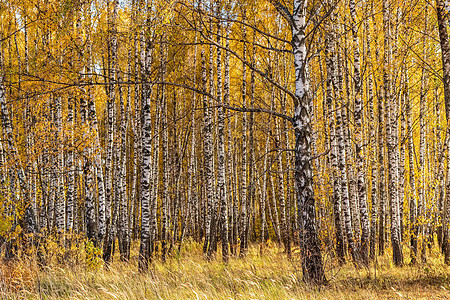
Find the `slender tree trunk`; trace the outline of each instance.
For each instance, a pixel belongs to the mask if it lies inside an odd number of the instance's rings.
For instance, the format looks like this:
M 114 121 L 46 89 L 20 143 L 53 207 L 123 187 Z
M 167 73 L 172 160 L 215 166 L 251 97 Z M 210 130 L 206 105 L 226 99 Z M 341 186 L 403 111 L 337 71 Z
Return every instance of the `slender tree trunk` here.
M 420 111 L 419 120 L 420 132 L 419 155 L 419 166 L 418 171 L 420 182 L 418 205 L 417 213 L 418 215 L 418 219 L 425 216 L 426 212 L 426 202 L 425 195 L 426 191 L 425 178 L 425 154 L 426 150 L 425 139 L 426 139 L 425 132 L 426 127 L 425 118 L 427 95 L 427 75 L 426 69 L 425 65 L 422 69 L 420 92 Z M 422 262 L 426 262 L 426 247 L 425 228 L 425 224 L 419 224 L 419 233 L 418 238 L 420 243 L 419 248 L 421 248 L 421 258 Z M 422 57 L 425 61 L 427 57 L 426 46 L 426 34 L 424 34 L 422 43 L 423 49 Z M 424 32 L 427 31 L 428 20 L 427 5 L 425 8 L 425 19 Z
M 255 170 L 255 156 L 254 129 L 254 113 L 250 112 L 248 115 L 248 157 L 247 161 L 248 165 L 247 169 L 248 171 L 248 190 L 247 188 L 248 195 L 247 204 L 248 202 L 247 213 L 248 215 L 246 223 L 247 228 L 246 241 L 246 247 L 248 250 L 248 241 L 250 234 L 249 235 L 250 228 L 255 229 L 256 208 L 255 207 L 256 203 Z M 255 42 L 255 31 L 253 30 L 251 59 L 250 60 L 252 67 L 250 74 L 250 107 L 254 107 L 255 97 L 255 73 L 253 69 L 255 66 Z M 253 239 L 256 240 L 256 233 L 253 229 Z
M 377 124 L 374 111 L 374 101 L 375 99 L 373 90 L 374 80 L 374 71 L 372 62 L 371 39 L 369 22 L 368 18 L 364 18 L 364 22 L 366 38 L 366 58 L 369 64 L 369 73 L 367 79 L 368 101 L 370 122 L 369 123 L 369 140 L 370 154 L 371 172 L 369 177 L 371 182 L 371 214 L 369 250 L 369 258 L 373 260 L 376 255 L 376 239 L 377 233 L 378 211 L 378 169 L 379 167 L 377 159 L 378 150 L 377 143 L 377 137 L 379 134 L 379 130 L 380 124 L 376 125 Z M 378 108 L 380 104 L 378 100 Z M 370 13 L 373 7 L 372 4 Z M 367 12 L 369 12 L 368 8 Z
M 353 232 L 349 193 L 346 166 L 347 168 L 347 155 L 346 151 L 347 149 L 345 141 L 345 124 L 347 121 L 345 112 L 346 108 L 344 104 L 343 93 L 343 79 L 341 59 L 338 56 L 337 61 L 338 67 L 337 84 L 336 88 L 338 97 L 340 103 L 336 103 L 339 107 L 336 111 L 337 143 L 338 141 L 338 175 L 341 179 L 341 187 L 342 205 L 344 220 L 344 226 L 347 239 L 348 249 L 352 257 L 354 263 L 358 263 L 358 254 L 356 248 Z
M 116 236 L 120 242 L 121 225 L 119 221 L 120 207 L 121 186 L 120 171 L 120 157 L 121 153 L 120 148 L 120 130 L 121 116 L 118 110 L 120 110 L 120 104 L 123 100 L 122 85 L 117 83 L 117 89 L 119 102 L 119 108 L 115 104 L 113 113 L 115 125 L 113 148 L 113 189 L 112 212 L 111 221 L 110 240 L 112 244 L 112 252 L 111 257 L 113 257 L 116 250 Z M 116 70 L 117 76 L 117 82 L 122 82 L 121 76 L 122 76 L 118 65 Z M 118 245 L 119 247 L 119 252 L 122 253 L 122 245 L 119 241 Z
M 240 258 L 245 258 L 247 254 L 248 222 L 248 201 L 247 197 L 248 193 L 247 172 L 247 128 L 248 127 L 247 120 L 247 114 L 243 112 L 242 119 L 242 149 L 241 172 L 241 211 L 240 242 Z M 243 63 L 242 84 L 242 102 L 245 107 L 247 104 L 246 100 L 247 94 L 247 67 L 245 63 Z M 246 59 L 247 55 L 246 45 L 244 43 L 243 50 L 243 58 Z M 243 30 L 243 40 L 246 41 L 246 28 L 244 25 Z
M 418 232 L 417 215 L 417 191 L 415 185 L 414 150 L 413 128 L 412 119 L 412 113 L 410 105 L 408 76 L 407 69 L 405 66 L 403 75 L 405 78 L 405 87 L 404 85 L 405 92 L 404 96 L 405 100 L 405 111 L 407 116 L 407 120 L 406 129 L 408 136 L 408 142 L 407 146 L 408 150 L 409 176 L 409 187 L 410 185 L 409 197 L 410 217 L 409 215 L 410 232 L 411 260 L 411 264 L 415 264 L 417 261 L 417 252 L 418 248 L 417 239 Z
M 228 156 L 229 147 L 226 154 L 225 149 L 224 133 L 225 119 L 225 113 L 223 107 L 218 107 L 218 122 L 219 148 L 218 171 L 218 184 L 221 209 L 221 222 L 220 220 L 221 228 L 222 252 L 222 258 L 224 262 L 228 262 L 229 243 L 228 232 L 228 204 L 229 198 L 228 194 L 232 191 L 227 190 L 226 181 L 226 172 L 225 168 L 226 164 L 225 160 Z M 229 62 L 229 58 L 230 54 L 227 50 L 225 53 L 224 88 L 224 94 L 223 103 L 228 105 L 230 94 L 230 85 Z M 221 57 L 221 49 L 217 47 L 218 80 L 218 100 L 219 98 L 219 92 L 221 88 L 221 79 L 220 81 L 221 73 L 220 63 Z M 229 26 L 228 22 L 225 29 L 226 31 L 226 47 L 229 48 Z M 218 39 L 220 35 L 220 26 L 218 32 Z M 220 5 L 217 4 L 219 12 Z M 228 163 L 226 167 L 229 167 Z M 229 168 L 228 171 L 232 171 Z
M 211 227 L 211 222 L 213 211 L 212 203 L 214 195 L 213 190 L 213 154 L 212 131 L 212 119 L 210 105 L 211 100 L 208 100 L 208 98 L 205 94 L 203 97 L 204 117 L 204 139 L 203 143 L 204 161 L 204 175 L 206 187 L 206 193 L 207 213 L 206 220 L 205 237 L 205 241 L 203 249 L 204 254 L 207 253 L 210 241 Z M 205 54 L 203 49 L 202 51 L 202 87 L 206 94 L 207 91 L 206 88 L 207 80 L 206 73 L 206 69 Z
M 75 191 L 75 170 L 74 153 L 73 146 L 74 148 L 73 140 L 73 136 L 74 116 L 73 116 L 75 100 L 73 97 L 69 96 L 68 103 L 68 110 L 67 121 L 70 127 L 68 141 L 69 139 L 69 147 L 67 157 L 68 182 L 67 187 L 67 195 L 66 216 L 67 214 L 66 223 L 66 229 L 69 233 L 73 230 L 74 220 L 74 203 L 76 198 Z
M 260 248 L 260 255 L 262 256 L 264 251 L 265 239 L 266 231 L 265 233 L 266 221 L 266 212 L 267 190 L 267 175 L 269 171 L 267 167 L 267 164 L 269 156 L 268 154 L 270 145 L 270 136 L 268 133 L 266 137 L 264 156 L 265 155 L 264 159 L 263 168 L 262 184 L 260 200 L 260 208 L 261 228 L 261 232 L 260 237 L 261 241 Z M 270 208 L 269 211 L 270 213 Z
M 215 116 L 216 110 L 212 110 L 210 112 L 210 118 L 211 146 L 210 150 L 211 158 L 210 164 L 211 168 L 211 174 L 212 178 L 211 191 L 210 205 L 211 213 L 209 214 L 210 218 L 209 245 L 208 244 L 207 255 L 208 259 L 211 259 L 213 254 L 217 251 L 217 245 L 219 218 L 218 212 L 219 206 L 218 195 L 215 188 L 216 182 L 216 175 L 215 168 L 217 160 L 215 155 L 217 152 L 216 144 L 214 142 L 218 127 L 217 126 L 213 127 L 216 119 Z M 215 94 L 214 77 L 214 45 L 209 45 L 209 69 L 208 67 L 209 75 L 209 92 L 212 96 Z M 209 20 L 209 31 L 213 38 L 214 23 L 212 17 Z M 214 15 L 214 4 L 220 4 L 217 2 L 210 2 L 210 11 L 211 15 Z M 213 99 L 209 96 L 209 107 L 212 109 L 213 105 Z M 217 89 L 218 91 L 222 88 L 218 85 Z M 217 73 L 219 73 L 219 69 L 217 69 Z
M 151 92 L 152 94 L 150 80 L 153 46 L 148 37 L 145 43 L 145 50 L 141 48 L 141 68 L 142 72 L 141 76 L 143 84 L 142 84 L 141 107 L 142 125 L 141 146 L 140 148 L 142 152 L 140 154 L 141 161 L 140 168 L 141 176 L 140 180 L 141 214 L 141 241 L 139 253 L 139 270 L 143 272 L 147 271 L 151 253 L 151 247 L 152 239 L 150 227 L 152 220 L 152 216 L 150 210 L 150 184 L 151 162 L 151 129 L 152 125 L 151 118 Z
M 278 171 L 277 178 L 278 176 L 279 196 L 279 200 L 280 222 L 281 236 L 281 240 L 284 245 L 285 251 L 286 254 L 290 255 L 290 250 L 289 252 L 290 245 L 289 245 L 287 236 L 288 234 L 288 230 L 286 214 L 286 200 L 284 191 L 283 172 L 283 161 L 282 156 L 284 152 L 280 151 L 277 154 L 277 163 Z M 275 141 L 276 148 L 281 149 L 281 138 L 283 131 L 279 124 L 279 120 L 275 120 L 276 126 L 277 131 Z
M 237 198 L 237 183 L 234 179 L 233 164 L 233 154 L 232 149 L 235 149 L 235 145 L 232 146 L 232 139 L 233 135 L 231 119 L 232 115 L 229 111 L 225 110 L 226 115 L 227 137 L 227 149 L 226 153 L 227 165 L 226 167 L 230 175 L 226 176 L 227 182 L 227 195 L 229 223 L 229 234 L 228 241 L 230 245 L 230 250 L 231 254 L 234 254 L 233 239 L 233 234 L 234 230 L 233 223 L 235 217 L 233 213 L 233 204 Z M 226 50 L 225 55 L 225 78 L 224 87 L 225 93 L 224 98 L 224 102 L 226 105 L 230 105 L 230 52 Z M 227 23 L 226 32 L 226 49 L 230 49 L 230 30 L 231 24 Z
M 108 87 L 107 110 L 107 136 L 106 151 L 105 176 L 106 222 L 106 232 L 103 250 L 103 258 L 106 263 L 110 262 L 112 251 L 112 243 L 113 239 L 112 228 L 113 221 L 112 216 L 113 188 L 112 184 L 113 182 L 113 165 L 114 131 L 115 131 L 114 124 L 114 111 L 116 95 L 115 88 L 117 62 L 117 46 L 116 25 L 118 0 L 113 0 L 113 9 L 112 16 L 109 16 L 110 11 L 108 2 L 108 27 L 109 31 L 108 40 L 108 45 L 110 49 L 110 53 L 108 58 L 110 61 L 110 81 L 113 83 Z
M 444 220 L 444 215 L 443 213 L 444 209 L 445 187 L 445 164 L 444 153 L 447 146 L 446 142 L 447 138 L 446 133 L 444 136 L 444 145 L 442 145 L 441 138 L 441 131 L 443 130 L 441 126 L 440 100 L 439 98 L 438 87 L 435 87 L 434 105 L 436 112 L 436 126 L 435 139 L 436 137 L 435 174 L 436 174 L 435 179 L 438 183 L 436 187 L 436 191 L 435 194 L 437 199 L 434 208 L 435 212 L 433 222 L 435 224 L 438 246 L 442 250 L 442 241 L 443 235 L 442 226 L 442 222 L 439 222 L 439 217 L 441 221 Z
M 85 190 L 85 215 L 86 231 L 86 235 L 90 240 L 94 242 L 94 245 L 97 245 L 97 238 L 98 236 L 97 231 L 98 225 L 96 221 L 95 206 L 95 200 L 94 196 L 95 190 L 94 174 L 95 170 L 94 168 L 95 166 L 92 160 L 85 158 L 83 167 Z M 84 100 L 82 111 L 82 123 L 88 123 L 87 108 L 88 101 Z M 86 151 L 86 157 L 91 157 L 92 150 L 89 146 Z
M 120 100 L 121 119 L 120 128 L 120 139 L 121 143 L 120 147 L 121 153 L 121 157 L 119 169 L 120 187 L 119 185 L 120 195 L 120 203 L 119 226 L 120 230 L 119 234 L 120 238 L 119 242 L 121 245 L 121 260 L 126 261 L 130 259 L 130 237 L 128 220 L 129 222 L 128 198 L 127 189 L 128 185 L 127 178 L 127 146 L 128 116 L 130 113 L 130 80 L 131 79 L 127 78 L 129 84 L 127 87 L 127 102 L 125 106 L 122 96 Z M 129 53 L 129 58 L 128 75 L 131 71 L 131 53 Z
M 55 121 L 57 129 L 57 141 L 58 145 L 57 164 L 56 170 L 57 176 L 57 199 L 55 205 L 55 220 L 57 231 L 62 234 L 65 230 L 65 193 L 63 175 L 62 176 L 64 167 L 63 150 L 61 145 L 63 140 L 62 131 L 62 100 L 60 96 L 55 96 L 55 111 L 56 109 Z
M 280 226 L 279 218 L 277 200 L 276 202 L 277 197 L 276 196 L 274 180 L 274 176 L 270 175 L 270 184 L 272 203 L 273 215 L 274 221 L 272 222 L 274 229 L 278 244 L 281 245 L 282 241 L 282 234 Z
M 385 36 L 384 47 L 385 51 L 384 62 L 384 82 L 386 110 L 386 115 L 388 115 L 387 140 L 388 145 L 389 189 L 389 195 L 391 214 L 391 241 L 393 249 L 393 263 L 398 266 L 403 264 L 403 257 L 400 232 L 400 214 L 398 188 L 397 186 L 398 182 L 398 130 L 397 117 L 398 113 L 397 106 L 394 99 L 391 96 L 390 68 L 391 56 L 390 30 L 388 4 L 387 0 L 383 0 L 383 19 Z
M 133 176 L 132 183 L 131 200 L 135 209 L 130 211 L 132 211 L 132 235 L 133 239 L 137 238 L 138 232 L 138 226 L 140 218 L 140 203 L 139 201 L 141 192 L 140 189 L 140 177 L 141 173 L 139 169 L 141 158 L 140 159 L 141 149 L 141 124 L 140 93 L 140 84 L 134 84 L 134 120 L 132 128 L 133 128 L 133 147 L 134 151 L 133 162 Z M 139 81 L 141 77 L 142 72 L 140 69 L 139 51 L 140 53 L 139 44 L 144 42 L 139 40 L 140 36 L 137 27 L 134 37 L 134 65 L 133 72 L 135 80 Z M 141 16 L 139 8 L 135 7 L 135 19 L 140 18 Z M 137 6 L 136 0 L 135 5 Z
M 88 238 L 94 242 L 94 246 L 98 244 L 100 236 L 98 232 L 99 226 L 96 219 L 96 205 L 95 200 L 96 186 L 95 182 L 96 156 L 92 159 L 88 159 L 88 157 L 92 157 L 93 153 L 91 146 L 87 146 L 86 153 L 83 169 L 85 182 L 85 202 L 86 234 Z M 91 125 L 94 121 L 96 126 L 95 105 L 93 101 L 92 89 L 89 85 L 87 89 L 87 94 L 83 96 L 81 108 L 81 114 L 82 124 L 87 122 L 89 129 L 95 133 L 95 140 L 94 149 L 98 150 L 98 127 Z M 86 41 L 88 49 L 88 61 L 85 69 L 85 73 L 90 74 L 92 70 L 92 53 L 90 35 L 88 34 L 86 38 Z M 88 75 L 85 80 L 90 83 L 92 82 L 91 77 Z M 94 110 L 92 116 L 91 107 L 91 101 Z M 90 20 L 89 18 L 88 29 L 90 25 Z M 100 183 L 98 183 L 99 187 L 100 192 Z
M 94 132 L 95 140 L 93 150 L 95 155 L 91 173 L 96 174 L 98 194 L 98 212 L 97 235 L 96 240 L 98 244 L 102 242 L 106 232 L 105 200 L 105 188 L 102 159 L 101 154 L 101 148 L 97 115 L 92 88 L 88 86 L 88 113 L 88 119 L 91 130 Z M 93 72 L 92 52 L 92 43 L 89 34 L 87 38 L 88 48 L 88 58 L 87 73 L 89 74 Z M 95 194 L 95 181 L 90 188 L 93 198 Z M 88 76 L 88 83 L 92 82 L 91 76 Z M 94 216 L 95 214 L 95 207 L 94 209 Z
M 400 149 L 399 162 L 399 180 L 398 184 L 399 188 L 399 204 L 400 216 L 399 214 L 400 220 L 400 237 L 401 243 L 404 239 L 404 209 L 405 187 L 405 143 L 406 139 L 405 138 L 405 129 L 406 119 L 405 110 L 404 97 L 400 96 L 400 106 L 399 110 L 400 118 L 400 123 L 398 135 L 400 139 L 399 142 Z
M 384 255 L 385 246 L 385 242 L 386 204 L 386 193 L 387 191 L 385 179 L 385 166 L 384 159 L 386 156 L 385 151 L 386 127 L 383 125 L 385 121 L 383 109 L 387 109 L 385 104 L 383 93 L 383 99 L 379 99 L 378 112 L 378 124 L 379 128 L 378 143 L 378 155 L 379 177 L 378 183 L 379 185 L 378 189 L 379 189 L 378 195 L 380 200 L 379 207 L 379 255 Z
M 162 203 L 162 217 L 161 221 L 162 225 L 161 237 L 162 243 L 162 259 L 163 263 L 166 259 L 167 251 L 167 244 L 169 233 L 169 226 L 168 228 L 169 220 L 168 215 L 169 213 L 168 208 L 170 204 L 169 185 L 169 164 L 168 157 L 169 153 L 168 144 L 168 140 L 167 101 L 165 95 L 165 87 L 163 84 L 161 87 L 161 121 L 162 143 L 162 171 L 163 175 L 162 184 L 162 191 L 161 195 Z M 162 61 L 161 72 L 161 79 L 163 83 L 165 79 L 166 67 L 166 51 L 164 43 L 161 43 L 161 51 L 160 56 Z M 160 40 L 163 41 L 164 37 Z
M 159 192 L 160 182 L 160 178 L 159 173 L 161 164 L 160 163 L 160 144 L 161 136 L 160 132 L 161 122 L 161 109 L 162 109 L 160 93 L 161 93 L 161 85 L 157 88 L 156 98 L 157 100 L 155 117 L 154 126 L 153 126 L 155 134 L 153 135 L 154 139 L 152 147 L 153 153 L 153 157 L 151 160 L 150 170 L 151 168 L 150 177 L 150 233 L 151 241 L 149 245 L 150 256 L 153 255 L 154 251 L 157 251 L 156 246 L 156 242 L 159 238 L 158 237 L 158 223 L 157 225 L 158 217 L 158 200 L 160 196 L 160 190 Z
M 355 4 L 354 0 L 350 0 L 349 3 L 352 22 L 353 46 L 354 72 L 353 76 L 354 80 L 355 96 L 355 112 L 354 116 L 355 126 L 355 137 L 356 159 L 357 185 L 357 189 L 359 204 L 359 212 L 361 220 L 361 243 L 360 248 L 361 256 L 361 260 L 364 265 L 368 265 L 369 261 L 369 253 L 368 249 L 369 243 L 369 219 L 367 210 L 366 193 L 364 167 L 364 161 L 362 148 L 363 142 L 363 127 L 362 129 L 363 105 L 362 101 L 363 87 L 360 72 L 360 62 L 359 43 L 357 25 Z
M 326 27 L 328 29 L 325 40 L 326 46 L 325 50 L 327 74 L 326 91 L 326 105 L 327 131 L 329 134 L 329 146 L 331 150 L 330 152 L 329 159 L 331 164 L 332 184 L 332 194 L 331 199 L 333 207 L 333 214 L 335 227 L 336 247 L 336 254 L 340 263 L 344 263 L 345 259 L 344 238 L 343 233 L 341 215 L 342 217 L 341 208 L 342 193 L 341 188 L 341 179 L 338 173 L 338 158 L 337 135 L 336 124 L 333 112 L 333 100 L 338 91 L 333 91 L 333 89 L 336 85 L 335 68 L 336 68 L 334 56 L 335 56 L 335 39 L 334 26 L 330 24 Z M 334 13 L 331 17 L 330 23 L 335 22 Z
M 354 143 L 352 143 L 352 132 L 350 124 L 354 122 L 351 118 L 353 109 L 350 101 L 348 98 L 342 105 L 346 108 L 342 110 L 344 130 L 344 139 L 346 151 L 346 156 L 347 162 L 346 169 L 348 181 L 350 211 L 351 215 L 353 232 L 355 245 L 355 251 L 360 252 L 358 249 L 359 242 L 361 241 L 360 218 L 358 207 L 357 177 L 354 170 L 356 165 Z M 352 92 L 350 78 L 350 72 L 347 60 L 343 59 L 344 77 L 347 98 L 352 97 Z M 348 58 L 349 54 L 346 47 L 344 50 L 344 56 Z M 359 259 L 359 255 L 355 256 Z
M 197 208 L 198 196 L 196 187 L 197 185 L 197 170 L 196 147 L 197 140 L 196 137 L 196 125 L 197 93 L 193 91 L 192 95 L 192 99 L 191 124 L 191 144 L 189 160 L 189 165 L 187 173 L 189 180 L 187 195 L 188 206 L 187 213 L 187 226 L 191 234 L 195 236 L 195 228 L 198 224 L 196 217 L 198 214 Z M 197 67 L 197 53 L 198 47 L 195 45 L 193 67 L 195 71 Z M 193 86 L 197 88 L 196 74 L 194 73 L 192 77 Z M 197 35 L 195 39 L 197 42 Z

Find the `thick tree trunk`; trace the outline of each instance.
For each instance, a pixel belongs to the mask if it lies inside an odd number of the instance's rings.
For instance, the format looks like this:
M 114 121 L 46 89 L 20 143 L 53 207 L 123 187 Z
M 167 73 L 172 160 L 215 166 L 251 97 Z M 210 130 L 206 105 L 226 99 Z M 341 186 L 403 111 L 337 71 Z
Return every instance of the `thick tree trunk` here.
M 295 94 L 296 98 L 294 118 L 295 136 L 295 181 L 297 192 L 298 215 L 300 234 L 300 247 L 303 275 L 304 280 L 309 283 L 317 284 L 321 284 L 325 281 L 325 277 L 320 248 L 320 243 L 317 231 L 316 225 L 315 202 L 313 190 L 313 176 L 310 163 L 311 161 L 311 105 L 312 101 L 309 89 L 309 85 L 307 55 L 307 50 L 305 42 L 306 18 L 306 11 L 307 1 L 294 0 L 293 10 L 292 47 L 293 47 L 295 71 Z
M 449 151 L 450 141 L 449 143 L 450 135 L 449 131 L 450 117 L 450 49 L 447 31 L 445 21 L 445 17 L 448 12 L 446 7 L 442 0 L 436 0 L 438 25 L 442 57 L 444 94 L 447 128 L 447 151 Z M 450 193 L 450 161 L 448 153 L 447 155 L 447 172 L 446 195 L 444 207 L 443 232 L 443 239 L 444 261 L 448 266 L 450 263 Z
M 6 91 L 4 83 L 5 82 L 4 75 L 3 54 L 3 50 L 0 43 L 0 110 L 2 126 L 5 134 L 7 149 L 7 162 L 10 166 L 10 184 L 12 196 L 16 193 L 15 186 L 16 179 L 17 177 L 22 194 L 25 213 L 23 217 L 24 233 L 33 234 L 37 232 L 35 211 L 31 202 L 27 181 L 24 170 L 20 164 L 19 154 L 16 147 L 13 131 L 13 125 L 10 117 L 10 113 L 6 99 Z M 11 211 L 13 213 L 14 219 L 13 230 L 17 224 L 15 212 L 15 202 Z M 11 244 L 6 247 L 10 248 Z M 2 37 L 0 33 L 0 39 Z

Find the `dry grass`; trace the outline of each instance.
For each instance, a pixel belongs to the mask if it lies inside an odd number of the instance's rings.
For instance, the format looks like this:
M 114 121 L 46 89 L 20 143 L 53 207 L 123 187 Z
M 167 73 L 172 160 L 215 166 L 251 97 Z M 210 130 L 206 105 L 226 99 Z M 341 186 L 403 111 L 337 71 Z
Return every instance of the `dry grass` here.
M 329 285 L 318 290 L 307 286 L 302 282 L 298 259 L 295 255 L 292 260 L 287 259 L 280 249 L 274 246 L 265 249 L 265 255 L 261 257 L 257 246 L 251 248 L 247 259 L 243 260 L 232 258 L 227 265 L 221 263 L 219 254 L 215 260 L 208 262 L 202 257 L 201 246 L 192 242 L 187 242 L 183 248 L 180 256 L 173 256 L 165 263 L 155 262 L 147 274 L 137 273 L 137 244 L 133 250 L 133 257 L 129 263 L 123 263 L 117 260 L 107 270 L 101 267 L 96 270 L 91 270 L 83 262 L 64 267 L 55 262 L 39 270 L 35 260 L 24 259 L 9 265 L 0 265 L 0 299 L 177 299 L 366 299 L 450 299 L 450 268 L 443 264 L 437 253 L 432 253 L 427 264 L 414 267 L 408 266 L 397 268 L 392 266 L 389 253 L 377 260 L 377 269 L 373 265 L 368 269 L 356 269 L 350 264 L 339 267 L 331 262 L 327 263 L 327 275 Z

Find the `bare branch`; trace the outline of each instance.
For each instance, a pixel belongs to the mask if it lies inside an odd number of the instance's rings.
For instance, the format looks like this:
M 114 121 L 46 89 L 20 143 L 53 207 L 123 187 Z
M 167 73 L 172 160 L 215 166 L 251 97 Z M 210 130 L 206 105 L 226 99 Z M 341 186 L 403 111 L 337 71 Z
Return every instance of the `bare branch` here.
M 205 40 L 214 45 L 226 51 L 227 51 L 242 62 L 249 68 L 272 84 L 278 89 L 284 92 L 288 95 L 293 99 L 294 103 L 296 103 L 297 99 L 294 93 L 277 82 L 271 78 L 264 72 L 255 67 L 254 65 L 243 58 L 236 52 L 231 49 L 224 46 L 218 43 L 206 36 L 202 30 L 199 30 L 199 32 Z
M 284 18 L 287 21 L 291 28 L 294 28 L 294 23 L 292 15 L 289 11 L 286 6 L 285 6 L 277 0 L 268 0 Z

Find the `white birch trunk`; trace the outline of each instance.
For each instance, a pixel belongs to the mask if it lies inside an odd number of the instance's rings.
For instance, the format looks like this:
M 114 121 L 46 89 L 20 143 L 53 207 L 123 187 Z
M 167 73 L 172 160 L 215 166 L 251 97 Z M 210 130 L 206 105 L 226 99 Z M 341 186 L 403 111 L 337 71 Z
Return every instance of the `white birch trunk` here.
M 67 191 L 67 196 L 66 213 L 67 217 L 66 222 L 66 228 L 70 233 L 73 229 L 74 215 L 74 202 L 76 198 L 75 195 L 75 168 L 73 144 L 73 136 L 74 118 L 73 114 L 74 110 L 74 105 L 75 99 L 71 96 L 69 96 L 68 103 L 68 109 L 67 122 L 69 126 L 69 138 L 68 136 L 69 143 L 69 147 L 67 155 L 67 172 L 68 176 Z
M 213 154 L 212 131 L 212 121 L 210 105 L 210 101 L 206 95 L 203 96 L 204 118 L 204 139 L 203 143 L 204 163 L 204 175 L 206 194 L 207 212 L 205 228 L 205 240 L 203 250 L 204 254 L 207 253 L 210 241 L 211 229 L 212 207 L 212 203 L 214 195 L 213 190 Z M 207 92 L 206 87 L 207 82 L 206 73 L 206 69 L 205 54 L 203 49 L 201 53 L 202 61 L 202 88 L 205 93 Z
M 141 176 L 140 180 L 141 214 L 141 241 L 139 255 L 139 270 L 144 272 L 148 269 L 148 265 L 151 253 L 151 242 L 152 244 L 150 226 L 152 219 L 150 208 L 150 185 L 151 163 L 151 129 L 152 125 L 151 118 L 151 94 L 150 73 L 152 62 L 152 56 L 153 46 L 148 39 L 145 42 L 145 49 L 141 48 L 141 68 L 142 72 L 141 77 L 143 83 L 142 86 L 141 104 L 142 114 L 142 135 L 140 136 L 141 142 L 141 151 L 140 155 L 141 161 L 140 168 Z
M 242 113 L 242 135 L 241 172 L 240 177 L 241 185 L 240 190 L 241 205 L 240 228 L 240 258 L 244 258 L 247 254 L 247 236 L 248 232 L 247 223 L 248 218 L 247 215 L 247 208 L 248 204 L 247 195 L 247 117 L 246 113 Z M 242 104 L 244 107 L 247 105 L 246 101 L 247 91 L 247 81 L 246 75 L 247 71 L 247 67 L 245 63 L 243 63 L 242 68 L 243 68 L 242 75 Z M 247 59 L 247 51 L 245 43 L 243 49 L 243 59 Z M 244 25 L 243 30 L 243 40 L 246 41 L 246 28 Z
M 161 87 L 161 120 L 162 142 L 162 171 L 163 175 L 162 182 L 162 191 L 161 195 L 162 203 L 162 220 L 161 218 L 162 226 L 161 238 L 162 240 L 162 258 L 163 262 L 165 261 L 167 252 L 167 243 L 169 235 L 169 227 L 168 229 L 169 219 L 168 215 L 169 211 L 168 208 L 170 204 L 169 187 L 169 160 L 168 137 L 167 106 L 167 101 L 165 95 L 165 87 L 163 84 Z M 164 83 L 166 68 L 166 60 L 165 58 L 166 52 L 164 44 L 162 42 L 161 47 L 162 70 L 161 79 Z
M 349 2 L 352 25 L 353 47 L 354 70 L 353 79 L 354 77 L 355 109 L 354 119 L 355 123 L 355 136 L 357 184 L 357 191 L 359 203 L 359 210 L 361 225 L 361 240 L 360 249 L 361 260 L 364 265 L 368 265 L 369 261 L 368 251 L 369 241 L 369 219 L 367 210 L 366 193 L 365 181 L 364 162 L 362 147 L 363 143 L 363 124 L 362 120 L 363 116 L 363 105 L 362 100 L 363 88 L 360 71 L 360 61 L 359 42 L 357 24 L 357 20 L 355 4 L 355 0 L 350 0 Z
M 228 199 L 226 187 L 226 170 L 225 168 L 226 164 L 225 160 L 226 156 L 225 149 L 224 133 L 225 121 L 225 114 L 223 106 L 219 106 L 218 111 L 218 157 L 218 191 L 220 206 L 220 223 L 219 221 L 222 244 L 222 256 L 223 262 L 228 262 L 228 203 Z M 229 54 L 226 50 L 224 81 L 224 96 L 222 101 L 223 105 L 229 103 Z M 218 85 L 217 98 L 220 100 L 222 84 L 222 73 L 221 66 L 222 52 L 220 46 L 217 49 L 217 66 L 218 70 L 217 73 Z M 219 23 L 218 32 L 218 43 L 221 44 L 220 36 L 221 28 Z M 227 44 L 229 43 L 228 40 L 229 32 L 227 24 L 226 30 Z M 218 16 L 219 17 L 221 5 L 217 3 Z
M 311 109 L 312 99 L 310 98 L 308 66 L 307 57 L 307 50 L 305 42 L 306 20 L 306 13 L 307 1 L 294 0 L 293 7 L 292 47 L 294 55 L 295 75 L 295 93 L 296 99 L 294 117 L 295 139 L 296 137 L 295 150 L 295 182 L 297 191 L 298 215 L 300 235 L 300 248 L 304 281 L 311 283 L 320 284 L 325 281 L 325 277 L 319 239 L 317 232 L 315 208 L 315 202 L 313 190 L 313 176 L 310 163 L 311 159 Z
M 391 56 L 391 51 L 389 15 L 389 8 L 387 0 L 383 0 L 383 20 L 385 36 L 384 45 L 385 52 L 384 57 L 384 83 L 386 110 L 386 114 L 388 122 L 387 133 L 388 155 L 389 181 L 389 196 L 391 212 L 391 241 L 393 249 L 393 261 L 395 265 L 403 265 L 403 256 L 401 244 L 400 229 L 400 214 L 398 188 L 399 175 L 398 160 L 398 121 L 397 123 L 398 110 L 395 101 L 391 96 L 390 68 Z
M 345 141 L 345 130 L 346 128 L 344 124 L 347 122 L 343 97 L 343 80 L 341 60 L 339 56 L 337 59 L 338 68 L 337 79 L 337 92 L 338 96 L 340 108 L 336 110 L 336 124 L 337 132 L 338 154 L 338 175 L 341 179 L 341 187 L 342 205 L 344 221 L 344 228 L 346 233 L 348 248 L 354 263 L 358 263 L 358 255 L 356 248 L 353 231 L 350 202 L 349 195 L 347 173 L 346 169 L 347 165 L 347 149 Z
M 114 122 L 114 117 L 116 93 L 116 84 L 117 74 L 116 70 L 117 66 L 117 41 L 116 30 L 117 10 L 118 0 L 112 0 L 113 4 L 112 18 L 110 15 L 109 0 L 108 1 L 108 28 L 109 32 L 108 39 L 108 46 L 110 49 L 110 74 L 108 90 L 107 107 L 107 131 L 106 151 L 105 174 L 105 212 L 106 228 L 105 241 L 103 249 L 103 259 L 108 263 L 111 257 L 113 234 L 112 222 L 113 224 L 112 216 L 113 188 L 113 161 L 114 139 L 114 133 L 115 129 Z

